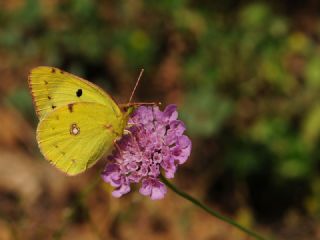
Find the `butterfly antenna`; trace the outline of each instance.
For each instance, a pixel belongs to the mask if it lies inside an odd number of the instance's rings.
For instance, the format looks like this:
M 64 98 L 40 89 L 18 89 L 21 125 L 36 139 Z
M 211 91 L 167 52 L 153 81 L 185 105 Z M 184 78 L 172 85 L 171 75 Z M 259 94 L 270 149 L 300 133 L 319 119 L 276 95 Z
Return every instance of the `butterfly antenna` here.
M 134 88 L 129 99 L 129 102 L 127 103 L 131 103 L 131 101 L 138 85 L 143 74 L 144 70 L 143 68 L 142 68 L 139 75 Z

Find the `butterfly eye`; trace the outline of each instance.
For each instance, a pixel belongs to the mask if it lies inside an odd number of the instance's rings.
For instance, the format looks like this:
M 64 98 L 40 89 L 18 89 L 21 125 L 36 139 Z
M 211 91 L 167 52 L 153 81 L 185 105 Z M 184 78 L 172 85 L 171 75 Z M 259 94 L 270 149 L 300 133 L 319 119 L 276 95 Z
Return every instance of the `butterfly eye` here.
M 81 97 L 82 95 L 82 89 L 78 89 L 76 93 L 76 95 L 77 97 Z

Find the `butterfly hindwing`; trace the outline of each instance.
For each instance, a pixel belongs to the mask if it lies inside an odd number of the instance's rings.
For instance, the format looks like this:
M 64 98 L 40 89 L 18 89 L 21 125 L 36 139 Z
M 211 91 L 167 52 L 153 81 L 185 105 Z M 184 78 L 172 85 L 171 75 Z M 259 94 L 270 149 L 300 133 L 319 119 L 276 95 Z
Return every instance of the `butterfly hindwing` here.
M 84 171 L 98 160 L 107 152 L 111 151 L 115 139 L 122 135 L 125 123 L 123 118 L 114 114 L 112 106 L 99 104 L 99 103 L 80 102 L 78 103 L 71 103 L 64 106 L 57 107 L 54 111 L 49 112 L 40 122 L 37 129 L 37 136 L 39 147 L 45 158 L 62 171 L 70 175 L 75 175 Z
M 64 106 L 70 103 L 83 102 L 93 102 L 105 105 L 110 105 L 113 109 L 115 114 L 120 115 L 121 112 L 118 106 L 112 98 L 97 86 L 72 74 L 63 71 L 57 68 L 41 66 L 32 69 L 29 75 L 29 85 L 36 111 L 39 119 L 43 118 L 47 113 L 52 111 L 61 106 Z

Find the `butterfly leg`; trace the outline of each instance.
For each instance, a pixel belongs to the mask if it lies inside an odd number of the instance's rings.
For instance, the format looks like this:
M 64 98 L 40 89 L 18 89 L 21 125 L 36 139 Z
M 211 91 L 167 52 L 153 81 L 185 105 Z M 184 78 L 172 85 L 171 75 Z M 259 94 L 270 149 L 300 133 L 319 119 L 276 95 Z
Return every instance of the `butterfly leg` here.
M 115 147 L 118 151 L 121 157 L 122 159 L 123 157 L 122 152 L 120 147 L 117 142 L 117 138 L 116 140 L 115 138 L 113 142 Z
M 130 130 L 126 129 L 124 129 L 123 135 L 131 135 L 129 136 L 133 137 L 132 132 Z
M 113 141 L 114 145 L 119 152 L 121 152 L 120 146 L 118 144 L 116 139 Z

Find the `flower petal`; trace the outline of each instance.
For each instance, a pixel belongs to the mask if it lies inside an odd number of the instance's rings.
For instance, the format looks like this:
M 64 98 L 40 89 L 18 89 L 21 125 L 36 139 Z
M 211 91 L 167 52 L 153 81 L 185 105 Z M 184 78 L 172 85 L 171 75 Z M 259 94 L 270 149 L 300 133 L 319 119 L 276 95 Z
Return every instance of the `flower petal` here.
M 152 189 L 151 198 L 152 200 L 156 200 L 163 199 L 165 194 L 166 194 L 167 190 L 165 185 L 162 182 L 158 181 L 157 180 L 157 184 L 154 185 Z
M 177 168 L 175 164 L 174 163 L 174 159 L 169 159 L 171 160 L 164 161 L 161 163 L 161 167 L 164 169 L 165 173 L 165 177 L 168 178 L 174 178 L 175 173 Z
M 178 161 L 179 164 L 183 164 L 188 158 L 190 154 L 191 150 L 191 142 L 189 138 L 187 136 L 183 135 L 184 136 L 180 136 L 177 140 L 177 145 L 170 148 L 171 152 L 172 155 L 175 160 Z
M 169 121 L 171 121 L 176 120 L 178 116 L 177 107 L 177 106 L 173 104 L 169 104 L 171 105 L 168 105 L 165 109 L 163 113 L 164 118 Z
M 101 175 L 104 181 L 109 183 L 113 186 L 115 187 L 119 187 L 121 184 L 121 176 L 120 167 L 116 164 L 108 164 L 105 169 Z
M 112 192 L 112 195 L 117 198 L 118 198 L 127 193 L 131 191 L 129 190 L 131 190 L 129 185 L 124 184 L 120 186 L 121 187 L 117 189 Z
M 146 178 L 147 179 L 142 180 L 142 184 L 139 190 L 139 191 L 142 195 L 149 196 L 151 193 L 152 189 L 152 185 L 150 181 L 150 179 Z
M 167 191 L 166 187 L 163 183 L 158 180 L 154 178 L 147 178 L 142 181 L 142 185 L 139 191 L 142 195 L 149 196 L 150 196 L 152 200 L 156 200 L 161 199 L 163 198 Z

